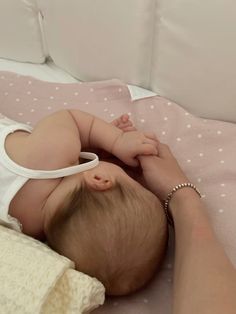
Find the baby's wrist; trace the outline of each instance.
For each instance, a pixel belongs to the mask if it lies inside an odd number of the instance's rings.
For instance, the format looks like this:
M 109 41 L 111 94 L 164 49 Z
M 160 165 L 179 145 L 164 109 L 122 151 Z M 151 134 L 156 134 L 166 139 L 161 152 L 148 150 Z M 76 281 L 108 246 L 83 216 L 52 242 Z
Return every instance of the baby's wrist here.
M 91 147 L 102 149 L 110 153 L 112 153 L 114 143 L 123 131 L 117 128 L 113 125 L 102 120 L 98 118 L 94 118 L 91 125 L 89 136 L 89 142 Z
M 118 132 L 117 133 L 114 138 L 112 142 L 110 151 L 111 153 L 112 154 L 117 157 L 118 157 L 117 154 L 117 146 L 120 139 L 123 135 L 124 133 L 121 129 L 117 129 Z

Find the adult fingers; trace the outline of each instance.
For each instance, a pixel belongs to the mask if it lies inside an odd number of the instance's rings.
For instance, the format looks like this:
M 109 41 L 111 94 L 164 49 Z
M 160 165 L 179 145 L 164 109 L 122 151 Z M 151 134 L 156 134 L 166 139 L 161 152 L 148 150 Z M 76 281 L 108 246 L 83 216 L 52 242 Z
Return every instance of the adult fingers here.
M 158 152 L 158 156 L 161 158 L 174 158 L 174 156 L 169 147 L 169 146 L 160 142 L 157 143 Z

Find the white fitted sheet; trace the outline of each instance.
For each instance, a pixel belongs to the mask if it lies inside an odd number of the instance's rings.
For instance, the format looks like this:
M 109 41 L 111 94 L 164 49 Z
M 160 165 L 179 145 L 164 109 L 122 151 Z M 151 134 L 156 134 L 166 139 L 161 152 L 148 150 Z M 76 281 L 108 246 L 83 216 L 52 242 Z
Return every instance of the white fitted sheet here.
M 73 83 L 79 81 L 63 70 L 58 67 L 50 60 L 43 64 L 37 64 L 25 63 L 17 62 L 0 58 L 0 71 L 9 71 L 18 73 L 24 75 L 29 75 L 41 80 L 52 82 L 65 83 Z M 132 100 L 135 100 L 155 96 L 156 94 L 150 91 L 137 86 L 128 85 Z

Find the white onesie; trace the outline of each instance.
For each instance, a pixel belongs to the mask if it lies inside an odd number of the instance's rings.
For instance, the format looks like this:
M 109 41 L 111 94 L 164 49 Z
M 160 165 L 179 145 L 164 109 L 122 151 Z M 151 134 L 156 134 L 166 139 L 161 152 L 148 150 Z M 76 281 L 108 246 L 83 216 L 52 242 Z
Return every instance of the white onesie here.
M 0 224 L 4 225 L 17 231 L 21 231 L 21 225 L 17 219 L 12 217 L 8 214 L 10 202 L 23 185 L 30 179 L 48 179 L 64 177 L 77 173 L 85 171 L 94 167 L 99 163 L 98 157 L 96 154 L 87 152 L 81 152 L 79 157 L 90 160 L 89 162 L 61 169 L 49 171 L 28 169 L 17 164 L 12 160 L 10 159 L 5 150 L 5 140 L 8 134 L 12 133 L 17 130 L 23 130 L 31 133 L 32 129 L 30 126 L 16 122 L 5 117 L 0 114 Z

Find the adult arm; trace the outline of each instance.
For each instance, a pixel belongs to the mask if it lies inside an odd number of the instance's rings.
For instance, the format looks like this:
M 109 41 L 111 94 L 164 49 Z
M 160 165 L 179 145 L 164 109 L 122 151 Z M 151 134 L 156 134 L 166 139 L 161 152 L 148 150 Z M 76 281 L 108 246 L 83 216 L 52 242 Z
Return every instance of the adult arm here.
M 196 192 L 190 188 L 184 188 L 175 192 L 169 204 L 169 209 L 174 221 L 176 247 L 175 252 L 173 314 L 220 314 L 225 313 L 230 314 L 234 314 L 236 310 L 236 270 L 227 256 L 212 227 L 206 212 L 206 208 Z M 161 199 L 164 200 L 173 187 L 181 183 L 189 181 L 179 166 L 176 160 L 167 146 L 163 144 L 159 143 L 158 147 L 159 153 L 159 157 L 149 156 L 142 156 L 139 158 L 147 186 Z

